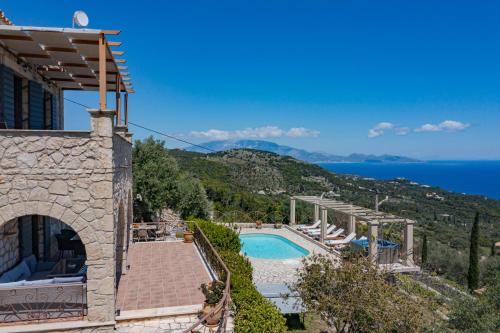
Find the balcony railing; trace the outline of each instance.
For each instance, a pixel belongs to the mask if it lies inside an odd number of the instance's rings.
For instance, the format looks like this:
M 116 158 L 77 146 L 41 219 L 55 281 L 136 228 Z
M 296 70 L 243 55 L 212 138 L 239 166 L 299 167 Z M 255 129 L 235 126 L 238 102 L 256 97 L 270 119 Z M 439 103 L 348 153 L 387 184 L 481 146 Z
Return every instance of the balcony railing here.
M 225 288 L 222 299 L 210 313 L 202 317 L 194 324 L 182 333 L 197 332 L 200 327 L 204 326 L 205 321 L 215 313 L 222 310 L 222 316 L 220 321 L 216 330 L 211 329 L 211 332 L 218 332 L 222 333 L 226 332 L 227 319 L 229 314 L 230 290 L 230 272 L 220 256 L 202 231 L 196 223 L 193 223 L 194 227 L 194 240 L 205 259 L 216 274 L 219 280 L 225 282 Z
M 78 319 L 83 319 L 87 312 L 86 283 L 66 283 L 64 284 L 51 284 L 36 286 L 21 286 L 7 289 L 0 289 L 0 325 L 18 322 L 34 322 L 49 321 L 52 319 L 61 319 L 65 318 Z

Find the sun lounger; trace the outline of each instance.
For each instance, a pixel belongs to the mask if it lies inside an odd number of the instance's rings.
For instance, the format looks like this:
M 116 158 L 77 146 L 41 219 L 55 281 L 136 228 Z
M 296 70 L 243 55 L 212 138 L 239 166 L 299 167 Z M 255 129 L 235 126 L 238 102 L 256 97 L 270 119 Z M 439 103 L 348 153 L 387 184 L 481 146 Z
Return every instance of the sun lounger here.
M 331 234 L 326 236 L 325 239 L 328 240 L 334 240 L 342 234 L 345 230 L 341 228 L 337 230 Z
M 304 231 L 304 230 L 317 228 L 320 225 L 321 221 L 322 220 L 317 220 L 317 221 L 310 225 L 299 225 L 297 229 L 298 230 Z
M 329 235 L 333 233 L 336 228 L 337 227 L 333 224 L 331 224 L 327 229 L 325 235 Z M 309 233 L 309 237 L 310 236 L 314 238 L 319 238 L 321 234 L 321 229 L 318 231 L 313 232 L 315 233 Z
M 304 233 L 309 234 L 307 235 L 312 236 L 316 234 L 320 234 L 321 232 L 321 228 L 316 228 L 314 229 L 309 229 L 304 231 Z M 327 232 L 331 227 L 335 228 L 336 226 L 332 224 L 328 224 L 327 227 Z
M 355 238 L 355 233 L 352 233 L 350 234 L 344 238 L 339 240 L 326 240 L 325 243 L 326 245 L 330 245 L 331 246 L 347 244 Z

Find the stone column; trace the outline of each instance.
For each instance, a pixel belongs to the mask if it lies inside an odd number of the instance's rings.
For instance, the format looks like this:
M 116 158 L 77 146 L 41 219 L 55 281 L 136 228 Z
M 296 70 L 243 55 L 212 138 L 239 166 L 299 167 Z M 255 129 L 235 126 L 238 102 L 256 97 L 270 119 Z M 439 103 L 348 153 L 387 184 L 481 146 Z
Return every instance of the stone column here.
M 349 215 L 348 226 L 348 234 L 355 232 L 356 219 L 353 215 Z
M 379 225 L 378 221 L 372 221 L 368 222 L 368 239 L 369 243 L 368 248 L 369 257 L 373 263 L 377 263 L 378 257 L 377 241 L 378 237 L 378 225 Z
M 322 242 L 323 243 L 325 239 L 327 226 L 327 210 L 325 207 L 321 207 L 321 219 L 320 238 L 320 242 Z
M 289 225 L 291 225 L 291 226 L 296 224 L 296 199 L 293 197 L 291 197 L 290 202 L 290 218 Z
M 115 111 L 110 109 L 105 110 L 93 109 L 86 110 L 90 113 L 91 117 L 91 132 L 92 136 L 108 137 L 111 138 L 113 134 L 113 120 L 115 115 Z
M 93 150 L 94 158 L 99 166 L 96 174 L 91 176 L 92 184 L 90 188 L 91 195 L 95 200 L 95 206 L 103 211 L 103 215 L 89 222 L 97 232 L 97 242 L 86 245 L 88 270 L 87 275 L 87 292 L 88 320 L 96 322 L 115 321 L 116 285 L 116 229 L 114 211 L 113 194 L 113 133 L 115 110 L 88 110 L 91 117 L 91 140 L 95 146 Z
M 320 218 L 320 209 L 319 204 L 315 203 L 314 206 L 314 222 L 318 221 Z
M 403 249 L 406 262 L 407 266 L 413 266 L 414 264 L 413 253 L 413 231 L 414 221 L 410 220 L 405 221 L 404 240 L 404 244 Z

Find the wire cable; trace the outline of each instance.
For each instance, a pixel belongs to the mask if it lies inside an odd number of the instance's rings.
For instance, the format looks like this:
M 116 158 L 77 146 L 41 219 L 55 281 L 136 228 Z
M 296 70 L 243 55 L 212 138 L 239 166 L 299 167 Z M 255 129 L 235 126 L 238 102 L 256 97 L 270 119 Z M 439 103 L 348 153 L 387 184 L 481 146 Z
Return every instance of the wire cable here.
M 219 151 L 197 144 L 193 143 L 189 141 L 179 138 L 176 137 L 172 135 L 155 130 L 133 122 L 127 122 L 132 125 L 150 132 L 167 137 L 168 138 L 184 143 L 188 144 L 192 146 L 196 147 L 212 152 L 217 152 Z M 67 101 L 86 108 L 90 110 L 90 107 L 81 103 L 78 102 L 65 97 L 64 99 Z

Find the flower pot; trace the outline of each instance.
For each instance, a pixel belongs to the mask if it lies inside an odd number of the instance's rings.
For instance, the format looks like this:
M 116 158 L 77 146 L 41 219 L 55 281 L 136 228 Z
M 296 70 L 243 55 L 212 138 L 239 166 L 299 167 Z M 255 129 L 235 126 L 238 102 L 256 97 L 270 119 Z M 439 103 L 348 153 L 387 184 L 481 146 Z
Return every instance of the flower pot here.
M 218 304 L 209 304 L 205 302 L 202 309 L 203 317 L 210 314 L 216 308 L 218 309 L 217 310 L 209 316 L 206 319 L 206 324 L 209 325 L 215 325 L 219 322 L 222 315 L 222 309 L 223 307 Z
M 258 220 L 254 223 L 256 223 L 256 229 L 261 229 L 262 227 L 262 221 Z
M 276 223 L 275 226 L 276 229 L 281 229 L 282 227 L 282 223 Z
M 183 235 L 184 241 L 184 243 L 191 243 L 193 242 L 193 238 L 194 238 L 193 232 L 188 231 L 184 231 Z

